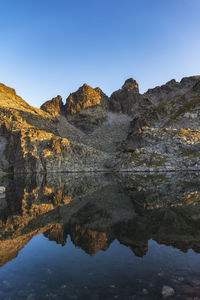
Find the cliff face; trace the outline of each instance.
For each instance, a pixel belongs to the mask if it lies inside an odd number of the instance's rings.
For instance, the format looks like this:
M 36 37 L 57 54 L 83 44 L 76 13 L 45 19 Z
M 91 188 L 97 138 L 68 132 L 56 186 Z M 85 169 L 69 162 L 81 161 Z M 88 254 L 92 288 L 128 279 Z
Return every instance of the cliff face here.
M 144 107 L 143 105 L 142 110 L 138 110 L 137 114 L 133 116 L 126 139 L 123 144 L 124 150 L 116 156 L 108 165 L 116 170 L 144 171 L 183 170 L 199 170 L 200 166 L 199 154 L 200 144 L 200 125 L 199 121 L 200 109 L 200 77 L 196 76 L 182 79 L 180 83 L 173 81 L 169 82 L 165 85 L 148 91 L 142 96 L 150 100 L 152 105 Z
M 63 110 L 63 105 L 62 98 L 59 94 L 57 97 L 53 98 L 51 99 L 53 100 L 46 101 L 40 108 L 44 111 L 48 113 L 54 117 L 55 117 L 61 114 Z
M 199 116 L 200 112 L 200 76 L 194 76 L 181 79 L 180 83 L 173 80 L 160 87 L 149 90 L 143 95 L 139 93 L 138 83 L 132 79 L 126 80 L 122 88 L 112 94 L 110 98 L 106 96 L 100 88 L 93 88 L 85 84 L 75 92 L 69 95 L 64 105 L 60 95 L 44 103 L 40 109 L 32 107 L 16 94 L 15 90 L 0 83 L 0 171 L 12 171 L 24 173 L 37 172 L 70 171 L 128 170 L 135 171 L 152 170 L 172 170 L 183 169 L 196 170 L 200 168 L 199 152 L 200 146 Z
M 143 97 L 139 92 L 139 87 L 137 82 L 131 78 L 127 80 L 126 80 L 122 88 L 112 94 L 110 98 L 109 105 L 111 111 L 118 113 L 123 113 L 131 116 L 138 112 L 143 106 L 148 107 L 152 104 L 151 103 L 148 99 Z
M 66 102 L 66 113 L 72 115 L 76 114 L 87 108 L 97 106 L 101 106 L 104 108 L 106 108 L 108 104 L 108 97 L 102 92 L 100 88 L 96 88 L 94 89 L 85 83 L 83 86 L 79 88 L 76 92 L 70 94 Z
M 14 90 L 1 84 L 0 89 L 0 153 L 1 151 L 0 164 L 1 170 L 9 171 L 13 168 L 15 172 L 25 173 L 36 172 L 61 171 L 87 171 L 104 168 L 102 160 L 108 159 L 106 155 L 100 151 L 87 145 L 81 144 L 75 141 L 71 141 L 63 135 L 59 133 L 58 123 L 59 123 L 58 112 L 54 109 L 62 106 L 60 98 L 54 99 L 51 104 L 45 103 L 43 107 L 47 110 L 45 111 L 30 106 L 16 94 Z M 72 136 L 71 131 L 68 136 Z
M 100 126 L 106 121 L 108 120 L 107 110 L 108 106 L 108 97 L 104 94 L 100 88 L 96 88 L 94 89 L 86 84 L 85 84 L 75 92 L 70 94 L 66 101 L 65 108 L 65 114 L 70 123 L 81 130 L 86 133 L 90 133 L 96 129 Z

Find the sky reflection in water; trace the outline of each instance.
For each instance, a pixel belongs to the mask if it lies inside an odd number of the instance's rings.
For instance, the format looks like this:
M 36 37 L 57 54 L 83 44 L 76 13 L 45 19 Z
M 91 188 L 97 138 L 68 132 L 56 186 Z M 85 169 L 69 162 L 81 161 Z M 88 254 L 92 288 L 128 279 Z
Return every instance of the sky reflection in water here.
M 172 175 L 144 175 L 133 175 L 128 177 L 116 178 L 103 175 L 97 176 L 81 175 L 43 178 L 27 179 L 18 179 L 14 181 L 2 179 L 1 183 L 7 187 L 6 198 L 7 206 L 1 209 L 0 254 L 0 299 L 162 299 L 162 290 L 164 285 L 174 288 L 174 294 L 167 299 L 186 299 L 200 296 L 200 253 L 199 194 L 198 177 L 194 174 L 179 177 Z

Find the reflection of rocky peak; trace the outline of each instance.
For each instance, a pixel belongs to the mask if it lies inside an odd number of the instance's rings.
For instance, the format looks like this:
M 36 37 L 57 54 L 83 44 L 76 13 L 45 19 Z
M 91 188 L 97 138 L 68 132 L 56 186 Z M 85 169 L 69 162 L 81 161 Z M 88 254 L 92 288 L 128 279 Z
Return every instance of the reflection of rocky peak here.
M 112 218 L 110 214 L 105 210 L 92 203 L 88 203 L 71 217 L 69 224 L 69 232 L 72 240 L 75 245 L 80 247 L 85 250 L 88 254 L 92 255 L 96 254 L 100 250 L 106 250 L 109 246 L 113 239 L 112 228 Z
M 57 116 L 60 115 L 63 109 L 63 106 L 62 97 L 58 95 L 57 97 L 53 98 L 51 99 L 53 100 L 46 101 L 40 108 L 53 116 Z
M 73 229 L 70 230 L 70 234 L 72 242 L 77 246 L 82 248 L 85 252 L 91 255 L 95 255 L 97 252 L 101 250 L 106 251 L 108 248 L 111 242 L 110 237 L 106 235 L 108 234 L 105 232 L 103 232 L 92 230 L 88 228 L 81 227 L 80 225 L 76 225 Z
M 55 224 L 55 225 L 44 233 L 44 236 L 48 238 L 50 241 L 54 241 L 58 244 L 62 244 L 60 245 L 64 246 L 66 245 L 67 234 L 64 229 L 62 225 L 60 224 Z
M 65 246 L 67 236 L 70 235 L 72 242 L 92 256 L 100 250 L 106 250 L 115 239 L 132 250 L 136 256 L 143 257 L 148 249 L 148 242 L 151 238 L 161 244 L 171 245 L 185 251 L 191 248 L 196 252 L 200 251 L 200 242 L 199 238 L 200 228 L 200 197 L 198 177 L 194 174 L 188 174 L 179 178 L 175 175 L 160 174 L 151 174 L 145 175 L 133 174 L 129 176 L 125 175 L 121 177 L 99 176 L 95 177 L 87 175 L 67 175 L 59 177 L 54 175 L 38 178 L 19 178 L 14 182 L 4 179 L 1 184 L 6 185 L 6 195 L 7 207 L 3 209 L 0 215 L 0 264 L 3 264 L 17 256 L 18 251 L 23 248 L 30 239 L 38 234 L 43 233 L 49 240 Z

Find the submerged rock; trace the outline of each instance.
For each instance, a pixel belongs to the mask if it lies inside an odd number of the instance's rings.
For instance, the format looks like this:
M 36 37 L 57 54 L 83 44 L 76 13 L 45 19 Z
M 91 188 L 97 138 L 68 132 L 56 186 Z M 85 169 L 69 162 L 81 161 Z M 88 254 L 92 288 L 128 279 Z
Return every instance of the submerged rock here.
M 172 287 L 164 285 L 162 289 L 162 294 L 163 298 L 167 298 L 174 295 L 175 293 L 174 289 Z
M 6 189 L 4 186 L 0 186 L 0 194 L 1 194 L 5 193 Z

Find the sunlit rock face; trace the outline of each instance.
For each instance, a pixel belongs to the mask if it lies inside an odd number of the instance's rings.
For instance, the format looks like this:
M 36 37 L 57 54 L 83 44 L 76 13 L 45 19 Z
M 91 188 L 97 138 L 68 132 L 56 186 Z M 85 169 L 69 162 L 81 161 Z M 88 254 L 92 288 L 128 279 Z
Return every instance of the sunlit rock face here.
M 51 99 L 53 100 L 46 101 L 40 108 L 54 117 L 59 116 L 63 111 L 63 105 L 62 98 L 59 94 L 57 97 L 53 98 Z
M 131 91 L 133 91 L 137 93 L 138 92 L 139 94 L 139 86 L 137 82 L 137 81 L 132 78 L 128 78 L 130 79 L 127 79 L 122 87 L 122 89 L 127 90 L 130 92 Z
M 100 88 L 96 88 L 94 89 L 86 84 L 85 84 L 75 92 L 70 94 L 66 101 L 65 110 L 67 118 L 71 124 L 80 129 L 84 132 L 89 133 L 93 131 L 104 123 L 108 118 L 107 112 L 108 104 L 108 97 L 104 94 Z
M 200 146 L 199 120 L 200 110 L 200 76 L 185 77 L 179 82 L 172 80 L 159 87 L 149 90 L 143 95 L 139 93 L 138 83 L 132 78 L 126 80 L 122 88 L 112 94 L 110 98 L 105 95 L 100 88 L 93 88 L 85 84 L 75 92 L 70 94 L 64 106 L 60 95 L 46 102 L 38 109 L 31 106 L 16 94 L 15 90 L 0 83 L 0 172 L 15 173 L 51 172 L 104 171 L 155 171 L 200 170 L 199 152 Z
M 59 110 L 62 106 L 60 96 L 50 102 L 43 105 L 46 111 L 29 106 L 26 102 L 16 95 L 15 91 L 1 84 L 0 89 L 0 149 L 1 153 L 0 162 L 0 169 L 9 172 L 12 170 L 16 173 L 49 172 L 50 171 L 75 171 L 79 170 L 86 171 L 100 170 L 104 169 L 104 162 L 108 157 L 107 155 L 90 146 L 72 140 L 72 142 L 64 136 L 69 136 L 70 140 L 73 135 L 74 131 L 66 129 L 67 133 L 60 134 L 59 127 Z M 57 110 L 52 113 L 52 105 Z M 53 118 L 56 114 L 57 118 Z
M 106 107 L 107 105 L 107 98 L 105 94 L 98 88 L 94 89 L 85 83 L 83 86 L 79 88 L 76 92 L 70 94 L 66 101 L 66 113 L 72 115 L 77 113 L 87 108 L 99 105 Z

